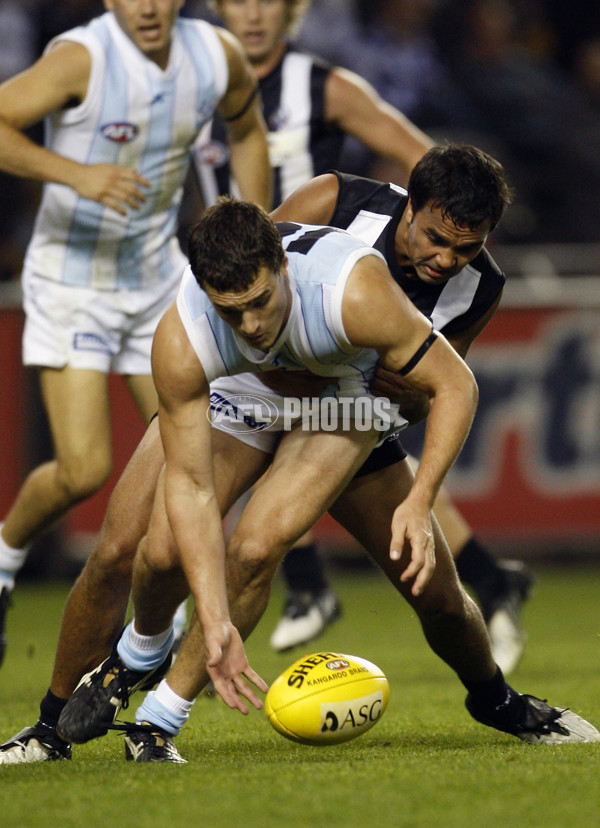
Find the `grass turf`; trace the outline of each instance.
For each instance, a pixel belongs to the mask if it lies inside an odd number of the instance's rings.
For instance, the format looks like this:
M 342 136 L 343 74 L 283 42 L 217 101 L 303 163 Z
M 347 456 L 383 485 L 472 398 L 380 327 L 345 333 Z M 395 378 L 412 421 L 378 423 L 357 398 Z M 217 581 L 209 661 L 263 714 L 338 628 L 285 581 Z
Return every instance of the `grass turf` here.
M 308 647 L 281 656 L 271 652 L 267 642 L 282 602 L 282 586 L 277 584 L 270 607 L 247 646 L 251 664 L 269 681 L 303 653 L 324 649 L 362 655 L 384 668 L 392 687 L 388 710 L 374 729 L 352 743 L 328 748 L 305 747 L 288 741 L 271 729 L 263 712 L 253 711 L 246 718 L 229 710 L 217 699 L 200 698 L 177 744 L 188 765 L 138 765 L 125 762 L 121 736 L 115 733 L 74 749 L 74 761 L 0 767 L 0 825 L 5 826 L 154 826 L 203 826 L 259 828 L 309 826 L 479 826 L 575 828 L 597 824 L 600 807 L 600 744 L 533 747 L 471 721 L 463 706 L 464 692 L 452 673 L 428 650 L 411 611 L 375 569 L 338 574 L 334 580 L 343 604 L 344 616 Z M 570 707 L 598 725 L 600 721 L 600 671 L 598 667 L 600 569 L 539 569 L 534 595 L 523 613 L 529 640 L 524 660 L 510 680 L 518 689 Z M 64 584 L 23 584 L 18 586 L 8 621 L 9 648 L 0 675 L 0 736 L 7 738 L 37 718 L 38 705 L 49 680 L 58 628 L 68 586 Z M 131 719 L 139 696 L 122 717 Z

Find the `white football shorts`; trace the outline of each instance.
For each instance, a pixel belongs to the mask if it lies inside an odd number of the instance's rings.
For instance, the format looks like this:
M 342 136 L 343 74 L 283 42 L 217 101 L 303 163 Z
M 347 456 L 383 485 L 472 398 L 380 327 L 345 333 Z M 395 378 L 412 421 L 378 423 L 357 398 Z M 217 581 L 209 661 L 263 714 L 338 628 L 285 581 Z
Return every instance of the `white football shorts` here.
M 164 312 L 175 299 L 182 275 L 178 272 L 169 280 L 139 291 L 125 290 L 106 291 L 85 287 L 66 286 L 51 280 L 28 273 L 23 273 L 23 293 L 26 318 L 23 339 L 23 361 L 25 365 L 62 368 L 67 365 L 76 369 L 88 369 L 127 375 L 146 375 L 151 373 L 150 355 L 154 332 Z
M 292 428 L 300 427 L 307 430 L 322 430 L 333 431 L 336 426 L 354 428 L 358 420 L 360 430 L 369 430 L 376 421 L 375 429 L 382 434 L 376 445 L 381 445 L 387 436 L 406 427 L 407 421 L 398 414 L 398 407 L 384 400 L 382 407 L 377 404 L 381 401 L 365 391 L 362 384 L 350 378 L 338 381 L 332 379 L 331 393 L 324 391 L 319 399 L 300 400 L 289 396 L 282 396 L 262 383 L 259 375 L 246 373 L 214 379 L 210 385 L 210 409 L 212 426 L 231 435 L 242 442 L 269 454 L 273 454 L 283 434 Z

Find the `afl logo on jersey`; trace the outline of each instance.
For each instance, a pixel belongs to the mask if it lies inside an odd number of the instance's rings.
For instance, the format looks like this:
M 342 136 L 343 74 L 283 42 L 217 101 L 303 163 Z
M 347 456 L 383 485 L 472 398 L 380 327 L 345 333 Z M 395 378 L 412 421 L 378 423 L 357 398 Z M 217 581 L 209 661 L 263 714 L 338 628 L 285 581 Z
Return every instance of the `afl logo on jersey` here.
M 117 122 L 103 125 L 100 129 L 101 132 L 104 137 L 116 143 L 126 143 L 135 139 L 139 132 L 138 127 L 134 124 L 127 122 Z
M 200 163 L 209 167 L 218 168 L 223 166 L 228 163 L 230 155 L 228 146 L 221 141 L 211 140 L 201 146 L 197 150 L 197 157 Z

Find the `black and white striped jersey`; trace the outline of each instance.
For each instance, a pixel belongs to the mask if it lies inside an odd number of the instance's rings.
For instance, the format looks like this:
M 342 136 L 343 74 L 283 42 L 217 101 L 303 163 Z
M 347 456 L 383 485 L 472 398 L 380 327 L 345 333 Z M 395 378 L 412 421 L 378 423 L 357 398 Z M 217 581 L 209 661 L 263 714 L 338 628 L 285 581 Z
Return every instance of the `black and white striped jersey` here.
M 335 209 L 328 223 L 351 232 L 383 254 L 393 277 L 421 312 L 431 319 L 435 328 L 447 335 L 458 334 L 471 326 L 486 312 L 497 298 L 505 283 L 504 275 L 485 248 L 463 269 L 443 285 L 432 285 L 415 278 L 409 278 L 400 266 L 394 251 L 395 234 L 408 200 L 406 191 L 397 185 L 336 172 L 339 183 L 338 196 Z
M 259 82 L 263 113 L 267 125 L 271 165 L 274 171 L 274 207 L 278 205 L 300 185 L 337 165 L 344 137 L 342 130 L 325 122 L 325 84 L 332 67 L 320 59 L 289 46 L 283 58 L 276 68 Z M 239 195 L 239 191 L 231 178 L 225 125 L 222 119 L 216 116 L 202 129 L 194 149 L 194 159 L 204 203 L 209 206 L 222 194 Z

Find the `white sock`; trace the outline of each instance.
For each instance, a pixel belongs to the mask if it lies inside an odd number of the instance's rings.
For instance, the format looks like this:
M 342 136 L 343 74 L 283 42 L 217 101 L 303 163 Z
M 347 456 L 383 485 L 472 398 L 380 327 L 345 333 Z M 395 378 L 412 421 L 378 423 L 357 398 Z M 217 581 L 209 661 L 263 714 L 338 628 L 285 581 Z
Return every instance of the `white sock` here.
M 6 586 L 11 590 L 14 586 L 14 577 L 22 567 L 29 551 L 29 546 L 22 549 L 16 549 L 9 546 L 4 540 L 0 534 L 0 586 Z M 0 533 L 4 524 L 0 523 Z
M 187 720 L 194 702 L 179 697 L 168 685 L 166 679 L 162 679 L 156 691 L 149 691 L 146 695 L 142 704 L 136 711 L 135 718 L 138 723 L 148 722 L 175 736 L 177 735 Z
M 162 648 L 172 634 L 172 627 L 156 635 L 149 636 L 138 633 L 135 629 L 135 617 L 129 631 L 129 642 L 134 649 L 144 652 L 158 650 Z
M 187 718 L 195 700 L 190 701 L 179 696 L 172 690 L 168 684 L 166 679 L 163 679 L 156 689 L 156 699 L 169 710 L 177 714 L 185 716 Z

